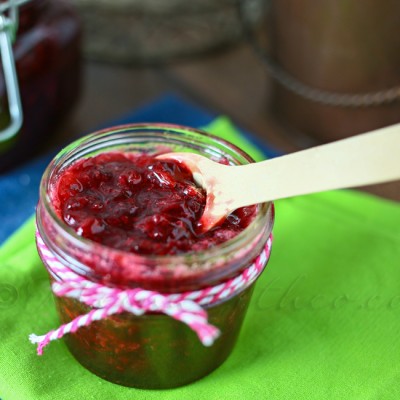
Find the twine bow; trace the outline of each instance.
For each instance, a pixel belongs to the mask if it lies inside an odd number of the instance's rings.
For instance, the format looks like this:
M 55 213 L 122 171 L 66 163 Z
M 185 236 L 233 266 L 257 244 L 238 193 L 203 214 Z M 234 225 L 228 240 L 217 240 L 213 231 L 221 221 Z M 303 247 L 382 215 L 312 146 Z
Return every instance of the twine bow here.
M 65 265 L 50 251 L 37 231 L 36 238 L 39 253 L 47 268 L 57 275 L 60 279 L 52 284 L 52 289 L 55 295 L 62 297 L 68 297 L 76 299 L 92 308 L 87 314 L 79 316 L 58 328 L 40 336 L 32 334 L 28 337 L 31 342 L 38 345 L 37 354 L 42 355 L 44 347 L 51 341 L 62 338 L 65 334 L 76 332 L 80 327 L 89 325 L 94 321 L 104 319 L 112 315 L 127 312 L 139 316 L 149 312 L 157 312 L 162 313 L 186 324 L 196 333 L 203 345 L 211 346 L 220 334 L 219 329 L 209 323 L 207 313 L 202 306 L 210 305 L 227 298 L 251 285 L 262 272 L 269 258 L 272 242 L 272 237 L 269 238 L 263 250 L 253 263 L 238 276 L 215 286 L 206 288 L 196 291 L 174 294 L 164 294 L 139 288 L 129 289 L 120 289 L 93 282 L 73 272 L 69 267 Z

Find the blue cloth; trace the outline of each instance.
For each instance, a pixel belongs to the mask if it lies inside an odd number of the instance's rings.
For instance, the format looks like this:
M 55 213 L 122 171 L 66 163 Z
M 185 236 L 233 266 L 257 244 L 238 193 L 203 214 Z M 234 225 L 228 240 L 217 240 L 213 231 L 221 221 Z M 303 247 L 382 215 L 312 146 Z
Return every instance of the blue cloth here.
M 30 216 L 34 213 L 36 204 L 38 200 L 38 190 L 41 177 L 46 167 L 59 149 L 55 149 L 52 152 L 29 162 L 6 174 L 0 175 L 0 245 L 9 236 Z M 94 129 L 98 129 L 121 124 L 143 122 L 164 122 L 196 127 L 204 126 L 211 122 L 217 115 L 213 112 L 202 108 L 185 100 L 174 94 L 167 94 L 152 102 L 110 121 L 109 121 Z M 263 151 L 269 158 L 277 155 L 275 151 L 250 134 L 245 133 L 246 137 Z

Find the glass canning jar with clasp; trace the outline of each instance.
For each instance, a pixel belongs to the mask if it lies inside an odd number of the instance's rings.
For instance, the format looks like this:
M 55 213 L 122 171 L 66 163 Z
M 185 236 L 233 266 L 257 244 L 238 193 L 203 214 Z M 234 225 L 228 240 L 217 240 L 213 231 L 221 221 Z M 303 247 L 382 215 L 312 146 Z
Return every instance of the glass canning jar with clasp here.
M 58 125 L 66 116 L 76 102 L 80 91 L 81 73 L 81 23 L 76 12 L 69 2 L 62 0 L 55 1 L 45 0 L 0 0 L 0 40 L 2 63 L 3 67 L 0 71 L 0 173 L 24 161 L 38 151 L 54 133 Z

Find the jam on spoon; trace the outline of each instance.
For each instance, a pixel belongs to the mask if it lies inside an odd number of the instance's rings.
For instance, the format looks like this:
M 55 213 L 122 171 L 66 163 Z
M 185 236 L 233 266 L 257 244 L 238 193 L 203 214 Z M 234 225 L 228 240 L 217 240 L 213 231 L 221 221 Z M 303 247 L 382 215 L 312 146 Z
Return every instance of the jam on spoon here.
M 210 230 L 231 213 L 241 207 L 301 195 L 330 190 L 374 184 L 400 179 L 399 151 L 400 147 L 400 123 L 356 136 L 261 162 L 236 166 L 222 165 L 198 154 L 188 153 L 167 153 L 157 157 L 162 160 L 176 160 L 191 170 L 195 179 L 207 192 L 206 206 L 200 221 L 204 231 Z

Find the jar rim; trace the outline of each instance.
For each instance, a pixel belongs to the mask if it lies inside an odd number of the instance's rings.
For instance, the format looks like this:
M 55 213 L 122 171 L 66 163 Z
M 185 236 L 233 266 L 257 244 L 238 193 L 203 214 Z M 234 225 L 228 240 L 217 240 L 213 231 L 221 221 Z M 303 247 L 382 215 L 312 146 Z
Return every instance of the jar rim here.
M 69 245 L 75 246 L 83 252 L 107 253 L 107 257 L 113 257 L 113 259 L 125 260 L 132 265 L 152 265 L 145 277 L 176 271 L 177 265 L 182 266 L 191 265 L 190 270 L 186 270 L 186 275 L 192 277 L 207 270 L 208 260 L 217 258 L 222 260 L 232 253 L 248 246 L 249 236 L 256 238 L 265 231 L 263 235 L 265 238 L 259 246 L 261 250 L 272 230 L 274 219 L 274 212 L 273 203 L 258 204 L 258 210 L 255 217 L 245 229 L 232 238 L 209 249 L 173 255 L 142 255 L 109 247 L 78 235 L 72 228 L 63 222 L 52 205 L 49 190 L 55 168 L 60 166 L 60 170 L 67 165 L 63 165 L 69 154 L 83 144 L 87 144 L 100 139 L 106 135 L 133 130 L 167 130 L 173 132 L 197 135 L 207 138 L 223 148 L 229 149 L 250 163 L 255 161 L 247 153 L 235 145 L 221 138 L 198 129 L 169 123 L 132 123 L 105 128 L 94 132 L 74 141 L 59 152 L 48 165 L 42 177 L 40 185 L 40 200 L 39 205 L 43 206 L 46 215 L 54 225 L 58 234 L 68 241 Z M 46 239 L 46 234 L 38 211 L 37 215 L 38 229 L 47 246 L 55 250 L 50 241 Z M 80 264 L 76 267 L 79 272 L 85 274 L 90 273 L 84 265 Z

